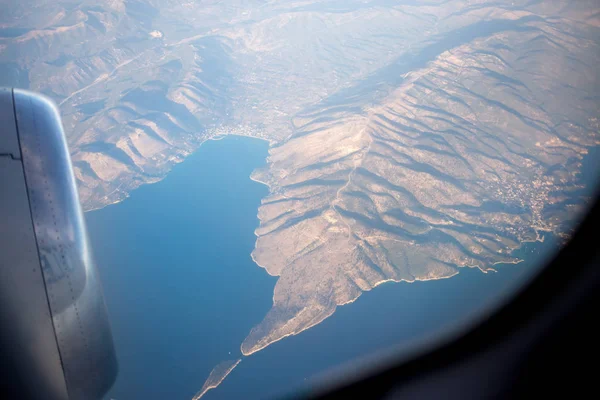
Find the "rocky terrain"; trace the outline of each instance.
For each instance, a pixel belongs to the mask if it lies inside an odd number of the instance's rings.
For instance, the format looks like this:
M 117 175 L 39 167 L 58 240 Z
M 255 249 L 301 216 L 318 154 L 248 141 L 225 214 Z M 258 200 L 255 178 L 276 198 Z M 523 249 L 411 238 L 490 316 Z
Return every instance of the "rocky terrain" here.
M 231 372 L 241 361 L 241 359 L 236 360 L 230 360 L 224 361 L 220 363 L 214 368 L 201 389 L 193 398 L 192 400 L 197 400 L 204 396 L 208 391 L 217 388 L 220 384 Z
M 567 233 L 564 223 L 572 221 L 580 210 L 569 194 L 575 190 L 581 157 L 599 140 L 593 100 L 586 107 L 581 97 L 594 98 L 594 84 L 579 86 L 586 75 L 593 79 L 596 53 L 572 38 L 560 24 L 550 26 L 534 18 L 519 16 L 502 23 L 483 23 L 471 32 L 475 35 L 487 30 L 485 37 L 465 37 L 469 33 L 459 32 L 461 42 L 451 48 L 432 43 L 404 62 L 402 58 L 377 77 L 377 85 L 383 88 L 376 102 L 367 105 L 351 91 L 331 104 L 326 102 L 294 117 L 295 136 L 270 152 L 268 170 L 256 172 L 255 179 L 267 183 L 272 191 L 259 210 L 260 225 L 254 259 L 271 274 L 280 276 L 275 289 L 274 306 L 263 322 L 252 331 L 241 348 L 248 355 L 283 337 L 309 328 L 333 313 L 336 307 L 353 301 L 363 292 L 387 281 L 442 279 L 456 274 L 461 266 L 477 267 L 485 271 L 497 263 L 518 262 L 509 253 L 525 241 L 538 240 L 544 232 Z M 420 68 L 408 69 L 413 62 L 422 64 Z
M 162 179 L 172 166 L 213 136 L 231 133 L 263 138 L 272 142 L 267 167 L 251 176 L 271 188 L 258 211 L 260 222 L 253 259 L 270 274 L 278 277 L 271 310 L 242 343 L 241 352 L 247 356 L 289 335 L 308 329 L 383 282 L 450 278 L 464 266 L 489 271 L 497 264 L 519 262 L 510 253 L 526 241 L 541 240 L 547 231 L 566 239 L 586 200 L 579 195 L 581 160 L 600 141 L 598 106 L 600 8 L 595 1 L 296 1 L 190 2 L 171 0 L 60 1 L 28 0 L 9 7 L 1 1 L 5 11 L 0 17 L 0 84 L 18 85 L 44 93 L 60 104 L 84 207 L 89 210 L 120 201 L 135 187 Z

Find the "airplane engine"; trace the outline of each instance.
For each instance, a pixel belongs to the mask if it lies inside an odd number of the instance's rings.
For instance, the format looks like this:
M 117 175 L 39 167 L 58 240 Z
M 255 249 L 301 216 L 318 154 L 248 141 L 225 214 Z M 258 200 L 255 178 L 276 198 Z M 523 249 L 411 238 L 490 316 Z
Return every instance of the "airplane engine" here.
M 100 399 L 114 382 L 117 372 L 117 362 L 101 285 L 91 255 L 67 145 L 58 111 L 50 101 L 40 96 L 23 90 L 0 89 L 0 349 L 3 371 L 12 371 L 1 379 L 3 388 L 20 387 L 12 398 L 57 400 Z

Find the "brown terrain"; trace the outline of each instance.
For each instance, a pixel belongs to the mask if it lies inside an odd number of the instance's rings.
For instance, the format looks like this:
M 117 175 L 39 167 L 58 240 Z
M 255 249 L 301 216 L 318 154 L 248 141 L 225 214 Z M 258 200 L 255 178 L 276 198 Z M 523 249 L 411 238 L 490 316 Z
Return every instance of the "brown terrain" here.
M 420 2 L 304 1 L 195 2 L 150 0 L 93 2 L 23 0 L 0 17 L 0 84 L 17 85 L 44 93 L 60 105 L 84 208 L 90 210 L 123 200 L 137 186 L 158 181 L 204 141 L 221 134 L 239 134 L 271 141 L 267 168 L 254 172 L 251 178 L 269 185 L 270 193 L 261 204 L 253 259 L 270 274 L 278 277 L 271 309 L 240 345 L 246 356 L 313 326 L 383 282 L 450 278 L 464 266 L 490 271 L 495 264 L 520 262 L 510 254 L 524 242 L 542 240 L 545 231 L 566 239 L 586 201 L 579 194 L 581 161 L 591 147 L 600 144 L 598 108 L 600 8 L 595 1 L 426 1 Z M 205 386 L 214 387 L 226 377 L 223 364 Z

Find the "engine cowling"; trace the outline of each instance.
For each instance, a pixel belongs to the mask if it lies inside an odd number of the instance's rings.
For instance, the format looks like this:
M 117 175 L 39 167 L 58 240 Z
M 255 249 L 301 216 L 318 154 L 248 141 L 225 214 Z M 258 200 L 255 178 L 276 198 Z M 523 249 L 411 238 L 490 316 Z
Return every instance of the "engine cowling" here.
M 91 255 L 67 145 L 58 110 L 48 99 L 22 90 L 0 89 L 0 237 L 0 352 L 4 355 L 3 370 L 10 371 L 4 378 L 3 387 L 19 388 L 18 399 L 55 399 L 88 400 L 101 398 L 113 384 L 117 373 L 117 362 L 107 313 L 100 281 Z

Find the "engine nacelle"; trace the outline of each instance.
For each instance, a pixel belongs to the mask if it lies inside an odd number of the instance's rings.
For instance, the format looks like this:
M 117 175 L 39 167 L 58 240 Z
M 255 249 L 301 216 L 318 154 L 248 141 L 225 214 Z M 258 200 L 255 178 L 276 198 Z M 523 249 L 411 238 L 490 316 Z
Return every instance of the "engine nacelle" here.
M 49 100 L 35 94 L 20 90 L 0 89 L 0 350 L 3 370 L 11 373 L 2 377 L 4 387 L 21 388 L 14 398 L 56 400 L 60 399 L 83 400 L 100 399 L 113 384 L 117 371 L 117 361 L 100 281 L 91 256 L 68 149 L 57 109 Z

